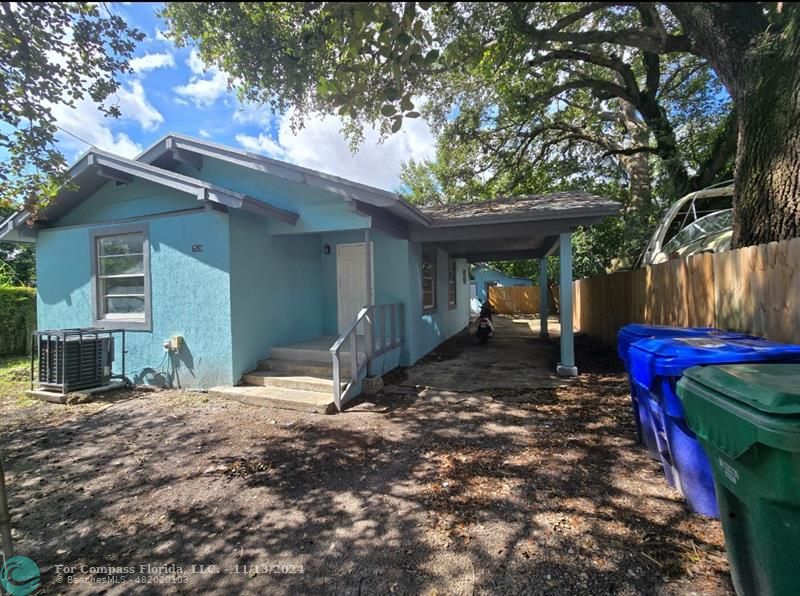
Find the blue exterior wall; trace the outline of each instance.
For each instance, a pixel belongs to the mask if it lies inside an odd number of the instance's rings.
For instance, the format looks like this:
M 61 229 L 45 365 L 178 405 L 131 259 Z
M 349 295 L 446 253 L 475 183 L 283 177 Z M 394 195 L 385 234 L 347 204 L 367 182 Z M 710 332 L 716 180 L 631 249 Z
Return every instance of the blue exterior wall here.
M 146 222 L 149 226 L 152 330 L 128 332 L 127 373 L 136 382 L 168 383 L 197 389 L 236 382 L 262 358 L 269 357 L 271 348 L 325 335 L 338 336 L 336 250 L 338 244 L 362 242 L 370 219 L 353 213 L 339 195 L 205 157 L 200 173 L 182 165 L 179 171 L 298 212 L 301 216 L 297 227 L 232 209 L 228 214 L 204 208 L 193 197 L 140 180 L 120 187 L 111 181 L 50 228 L 39 232 L 37 250 L 39 289 L 39 328 L 89 327 L 92 323 L 90 230 L 124 220 Z M 421 245 L 372 230 L 375 303 L 384 304 L 401 302 L 406 305 L 406 346 L 376 363 L 376 372 L 385 372 L 397 364 L 410 365 L 469 323 L 469 279 L 464 283 L 467 262 L 457 261 L 457 307 L 447 305 L 448 254 L 437 249 L 437 310 L 423 313 L 421 306 Z M 173 335 L 183 335 L 186 346 L 178 356 L 166 355 L 161 343 Z M 193 245 L 202 245 L 202 252 L 192 252 Z M 323 254 L 325 244 L 331 247 L 330 255 Z M 117 367 L 121 363 L 118 344 Z
M 407 270 L 407 241 L 394 238 L 375 230 L 371 230 L 371 239 L 373 246 L 373 270 L 374 296 L 376 304 L 388 304 L 407 301 L 408 297 Z M 344 232 L 323 234 L 321 238 L 322 247 L 327 244 L 331 247 L 330 255 L 323 255 L 323 283 L 326 293 L 324 304 L 324 335 L 338 335 L 337 272 L 336 254 L 338 244 L 364 243 L 364 229 Z
M 324 303 L 332 298 L 335 304 L 335 282 L 332 289 L 323 284 L 321 242 L 319 234 L 275 236 L 269 234 L 265 219 L 233 211 L 230 216 L 231 228 L 231 320 L 233 335 L 233 376 L 235 380 L 255 368 L 258 360 L 268 357 L 272 347 L 286 345 L 324 335 Z
M 496 282 L 498 286 L 502 287 L 523 286 L 533 286 L 532 280 L 525 278 L 510 277 L 494 269 L 486 267 L 475 267 L 472 273 L 476 286 L 476 295 L 482 304 L 487 299 L 486 286 L 486 282 Z
M 271 234 L 303 234 L 364 228 L 370 220 L 352 212 L 340 195 L 297 182 L 293 182 L 273 175 L 243 167 L 239 167 L 224 161 L 204 156 L 201 172 L 183 165 L 177 170 L 187 175 L 233 190 L 247 194 L 252 197 L 267 202 L 271 205 L 299 213 L 300 217 L 295 226 L 274 220 L 267 223 Z
M 403 364 L 412 364 L 436 347 L 440 343 L 464 329 L 469 323 L 469 279 L 467 262 L 462 259 L 456 259 L 456 306 L 452 309 L 448 304 L 448 265 L 449 257 L 446 252 L 436 249 L 436 309 L 432 311 L 422 311 L 422 293 L 421 278 L 423 245 L 411 242 L 408 250 L 409 272 L 409 303 L 408 316 L 410 328 L 408 359 Z
M 113 181 L 109 181 L 90 197 L 69 212 L 57 222 L 57 227 L 113 221 L 121 219 L 137 217 L 202 207 L 195 198 L 150 182 L 142 181 L 119 186 Z
M 126 373 L 136 382 L 171 383 L 176 386 L 201 388 L 232 381 L 229 267 L 228 216 L 217 212 L 200 209 L 188 213 L 145 217 L 149 228 L 152 323 L 151 331 L 127 331 Z M 98 227 L 83 223 L 96 214 L 104 223 L 114 219 L 139 216 L 145 213 L 156 214 L 159 206 L 170 210 L 181 207 L 196 208 L 198 203 L 189 196 L 185 202 L 180 196 L 167 197 L 162 204 L 153 201 L 150 185 L 137 183 L 110 189 L 105 187 L 59 222 L 57 227 L 40 231 L 37 240 L 38 302 L 38 328 L 43 329 L 92 326 L 91 278 L 92 258 L 90 231 Z M 161 343 L 173 335 L 182 335 L 186 346 L 178 355 L 167 355 Z M 125 200 L 107 202 L 109 193 L 118 191 Z M 121 346 L 117 342 L 115 370 L 121 365 Z M 192 245 L 203 244 L 203 252 L 192 252 Z M 136 200 L 137 192 L 147 199 Z

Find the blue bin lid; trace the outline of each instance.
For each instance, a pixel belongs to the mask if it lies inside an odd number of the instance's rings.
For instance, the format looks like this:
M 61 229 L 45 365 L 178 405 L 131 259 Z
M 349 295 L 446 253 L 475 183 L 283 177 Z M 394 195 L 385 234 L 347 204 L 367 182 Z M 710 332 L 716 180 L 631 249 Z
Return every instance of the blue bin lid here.
M 646 324 L 632 323 L 621 328 L 618 333 L 618 354 L 623 361 L 627 361 L 630 345 L 642 339 L 651 338 L 674 337 L 692 337 L 717 334 L 723 334 L 728 332 L 711 327 L 696 327 L 692 328 L 661 325 L 650 325 Z
M 649 388 L 656 377 L 680 377 L 687 368 L 700 365 L 745 363 L 750 362 L 800 362 L 800 345 L 776 343 L 762 338 L 732 334 L 722 334 L 703 337 L 659 338 L 640 340 L 632 345 L 629 352 L 632 375 L 635 381 Z

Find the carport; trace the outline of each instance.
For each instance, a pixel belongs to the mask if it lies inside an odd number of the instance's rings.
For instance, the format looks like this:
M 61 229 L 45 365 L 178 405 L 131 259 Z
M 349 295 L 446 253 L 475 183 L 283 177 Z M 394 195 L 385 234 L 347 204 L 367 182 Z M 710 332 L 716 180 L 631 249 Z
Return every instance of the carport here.
M 560 258 L 559 284 L 560 288 L 560 361 L 556 369 L 560 376 L 576 376 L 578 372 L 575 364 L 573 331 L 572 260 L 572 233 L 578 226 L 589 226 L 619 212 L 621 207 L 619 203 L 582 191 L 566 191 L 549 194 L 506 197 L 489 201 L 431 206 L 420 209 L 429 221 L 427 226 L 411 226 L 408 231 L 410 240 L 437 245 L 456 258 L 464 258 L 471 262 L 539 259 L 540 263 L 540 277 L 539 282 L 542 308 L 540 336 L 547 337 L 547 276 L 546 257 L 557 254 Z

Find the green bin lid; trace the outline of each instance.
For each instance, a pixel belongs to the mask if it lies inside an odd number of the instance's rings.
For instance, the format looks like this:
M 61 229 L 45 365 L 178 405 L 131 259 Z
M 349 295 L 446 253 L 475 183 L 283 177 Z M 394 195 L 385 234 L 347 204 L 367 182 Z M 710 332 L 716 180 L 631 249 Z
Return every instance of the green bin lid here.
M 782 415 L 791 415 L 800 414 L 800 364 L 790 364 L 754 363 L 743 364 L 717 365 L 691 368 L 685 372 L 685 376 L 732 399 L 739 401 L 766 413 Z

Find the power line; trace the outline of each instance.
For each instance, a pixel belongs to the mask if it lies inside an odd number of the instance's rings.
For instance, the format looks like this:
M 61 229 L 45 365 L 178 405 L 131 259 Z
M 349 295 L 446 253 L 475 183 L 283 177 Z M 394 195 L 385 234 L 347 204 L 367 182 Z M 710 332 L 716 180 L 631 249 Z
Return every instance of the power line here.
M 87 141 L 81 137 L 76 134 L 61 127 L 57 125 L 55 125 L 56 128 L 61 131 L 86 144 L 90 146 L 91 147 L 95 147 L 95 145 L 94 144 Z

